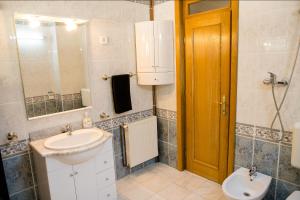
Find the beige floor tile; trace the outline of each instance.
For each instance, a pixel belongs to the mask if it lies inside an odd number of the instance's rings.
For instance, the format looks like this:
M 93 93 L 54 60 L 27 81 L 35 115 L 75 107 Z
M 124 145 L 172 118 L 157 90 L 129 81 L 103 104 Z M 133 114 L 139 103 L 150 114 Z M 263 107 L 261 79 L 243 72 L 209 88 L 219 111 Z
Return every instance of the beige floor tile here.
M 195 189 L 194 192 L 197 193 L 203 197 L 210 200 L 217 200 L 223 196 L 223 194 L 222 189 L 220 185 L 211 181 L 207 181 L 209 182 L 205 182 L 202 186 Z
M 198 194 L 193 193 L 189 195 L 185 198 L 183 199 L 186 200 L 207 200 L 207 199 L 203 197 Z
M 172 184 L 157 194 L 158 195 L 164 199 L 167 200 L 182 200 L 189 195 L 189 191 L 175 184 Z
M 161 191 L 163 190 L 171 184 L 172 184 L 171 180 L 163 176 L 154 175 L 151 179 L 150 179 L 141 183 L 140 185 L 151 191 L 156 193 Z
M 145 189 L 145 188 L 138 186 L 133 189 L 121 192 L 123 193 L 121 194 L 129 200 L 147 200 L 151 198 L 151 197 L 155 195 L 154 193 L 150 191 Z
M 185 172 L 185 175 L 182 177 L 176 179 L 175 182 L 178 185 L 187 189 L 192 192 L 198 188 L 203 186 L 208 180 L 201 177 L 190 174 Z
M 149 170 L 141 170 L 137 172 L 131 175 L 130 175 L 133 181 L 137 182 L 138 183 L 142 183 L 146 181 L 151 180 L 155 175 L 155 173 Z
M 155 195 L 153 196 L 148 200 L 165 200 L 165 199 L 157 195 Z
M 117 182 L 117 186 L 119 195 L 118 200 L 227 200 L 224 196 L 220 185 L 216 183 L 209 180 L 186 171 L 181 172 L 164 164 L 159 163 L 147 167 L 132 174 L 122 179 Z

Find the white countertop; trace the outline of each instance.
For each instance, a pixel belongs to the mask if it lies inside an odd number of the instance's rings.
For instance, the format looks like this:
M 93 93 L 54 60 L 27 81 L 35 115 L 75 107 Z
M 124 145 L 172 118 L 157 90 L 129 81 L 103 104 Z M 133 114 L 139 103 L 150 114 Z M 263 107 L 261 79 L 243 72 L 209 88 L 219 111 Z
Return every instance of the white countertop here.
M 103 131 L 103 137 L 99 140 L 89 145 L 88 145 L 78 148 L 63 150 L 55 150 L 47 149 L 44 145 L 45 140 L 49 139 L 47 138 L 30 142 L 30 146 L 36 151 L 43 157 L 51 156 L 56 155 L 62 155 L 73 154 L 83 152 L 97 147 L 100 145 L 105 143 L 108 139 L 112 137 L 112 134 L 106 131 L 102 130 L 100 131 Z

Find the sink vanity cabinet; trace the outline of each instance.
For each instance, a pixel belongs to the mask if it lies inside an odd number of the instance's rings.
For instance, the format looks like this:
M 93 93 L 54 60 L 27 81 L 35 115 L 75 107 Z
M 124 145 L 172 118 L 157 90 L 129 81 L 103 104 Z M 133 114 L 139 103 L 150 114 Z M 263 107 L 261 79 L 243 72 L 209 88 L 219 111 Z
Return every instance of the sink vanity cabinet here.
M 90 151 L 96 152 L 93 157 L 73 164 L 64 162 L 61 158 L 65 155 L 68 156 L 66 152 L 63 154 L 57 154 L 45 156 L 45 152 L 42 152 L 42 150 L 48 151 L 45 149 L 41 148 L 42 141 L 32 142 L 31 145 L 33 150 L 34 162 L 39 193 L 39 199 L 44 200 L 116 200 L 117 198 L 115 179 L 115 174 L 112 143 L 112 138 L 111 135 L 105 139 L 104 138 L 102 143 L 91 149 L 79 153 L 81 154 Z M 69 154 L 73 154 L 70 151 Z

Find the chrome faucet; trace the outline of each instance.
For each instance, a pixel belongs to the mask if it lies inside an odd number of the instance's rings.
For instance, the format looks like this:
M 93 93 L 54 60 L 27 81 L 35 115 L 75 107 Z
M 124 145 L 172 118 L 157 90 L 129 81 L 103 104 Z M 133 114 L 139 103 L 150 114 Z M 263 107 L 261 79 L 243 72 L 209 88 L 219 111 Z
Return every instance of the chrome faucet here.
M 254 179 L 257 175 L 257 167 L 254 165 L 253 164 L 250 168 L 249 172 L 250 180 L 251 181 L 255 180 Z
M 65 128 L 65 130 L 67 134 L 68 135 L 72 135 L 72 125 L 71 124 L 67 124 Z

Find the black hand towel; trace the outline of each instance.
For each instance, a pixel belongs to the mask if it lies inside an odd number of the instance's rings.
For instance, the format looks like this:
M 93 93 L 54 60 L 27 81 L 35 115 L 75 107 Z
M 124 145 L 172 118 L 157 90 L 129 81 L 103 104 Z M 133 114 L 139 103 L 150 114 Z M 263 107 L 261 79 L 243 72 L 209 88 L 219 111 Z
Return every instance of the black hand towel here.
M 122 113 L 127 111 L 132 110 L 131 98 L 130 93 L 130 75 L 128 74 L 124 74 L 122 75 L 118 75 L 112 76 L 112 84 L 113 98 L 115 111 L 117 114 Z

